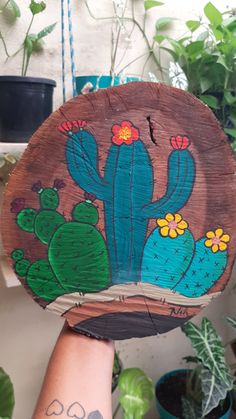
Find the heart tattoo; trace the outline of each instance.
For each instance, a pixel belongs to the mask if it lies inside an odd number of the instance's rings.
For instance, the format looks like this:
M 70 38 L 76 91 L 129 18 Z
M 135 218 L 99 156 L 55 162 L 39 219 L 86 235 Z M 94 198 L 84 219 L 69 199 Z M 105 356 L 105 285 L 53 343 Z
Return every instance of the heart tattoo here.
M 64 412 L 64 408 L 62 404 L 57 400 L 56 399 L 51 402 L 51 403 L 48 407 L 46 411 L 46 416 L 51 416 L 56 415 L 54 416 L 59 416 Z
M 84 419 L 86 415 L 85 412 L 84 408 L 77 402 L 75 402 L 68 408 L 67 412 L 67 416 L 70 418 L 79 419 Z

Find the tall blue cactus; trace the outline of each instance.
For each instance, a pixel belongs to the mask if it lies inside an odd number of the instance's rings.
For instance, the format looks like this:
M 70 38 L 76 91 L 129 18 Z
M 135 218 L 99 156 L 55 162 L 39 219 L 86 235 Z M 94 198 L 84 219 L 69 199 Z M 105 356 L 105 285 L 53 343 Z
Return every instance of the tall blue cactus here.
M 112 283 L 140 282 L 141 261 L 149 219 L 160 217 L 169 212 L 177 212 L 185 205 L 191 194 L 195 176 L 195 165 L 192 155 L 188 150 L 189 142 L 187 137 L 172 137 L 171 142 L 173 149 L 168 160 L 168 181 L 165 195 L 159 200 L 152 202 L 154 183 L 153 169 L 149 155 L 144 144 L 140 138 L 138 129 L 133 126 L 131 122 L 125 121 L 112 127 L 112 144 L 108 152 L 104 176 L 100 174 L 98 166 L 98 150 L 95 138 L 86 128 L 84 122 L 80 121 L 67 122 L 58 128 L 69 136 L 66 147 L 66 157 L 69 173 L 74 180 L 83 190 L 94 195 L 104 202 L 106 235 L 112 273 Z M 77 132 L 73 134 L 73 127 L 80 128 Z

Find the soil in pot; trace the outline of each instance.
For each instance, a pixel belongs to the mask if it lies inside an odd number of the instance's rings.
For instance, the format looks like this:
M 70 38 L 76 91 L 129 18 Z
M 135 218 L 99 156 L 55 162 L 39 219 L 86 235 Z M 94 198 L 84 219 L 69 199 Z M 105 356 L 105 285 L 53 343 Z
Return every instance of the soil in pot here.
M 182 372 L 177 375 L 167 377 L 165 381 L 161 383 L 156 391 L 156 396 L 158 399 L 160 404 L 170 413 L 174 416 L 179 417 L 177 418 L 183 419 L 182 413 L 182 409 L 181 398 L 185 394 L 186 388 L 186 378 L 187 374 L 184 372 Z M 206 417 L 208 419 L 219 419 L 229 408 L 229 399 L 226 399 L 222 405 L 220 405 L 209 413 Z

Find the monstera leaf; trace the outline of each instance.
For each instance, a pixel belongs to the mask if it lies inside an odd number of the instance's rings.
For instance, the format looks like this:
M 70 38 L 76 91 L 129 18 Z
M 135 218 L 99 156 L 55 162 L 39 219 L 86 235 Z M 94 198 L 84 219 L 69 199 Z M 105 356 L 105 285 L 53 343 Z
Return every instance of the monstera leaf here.
M 124 419 L 142 419 L 145 414 L 149 409 L 152 400 L 154 395 L 154 391 L 152 382 L 142 370 L 137 368 L 130 368 L 123 371 L 120 376 L 118 386 L 120 393 L 120 397 L 119 401 L 124 411 Z
M 11 381 L 9 377 L 1 367 L 0 370 L 0 419 L 11 419 L 14 406 L 14 395 L 13 386 Z
M 201 326 L 199 327 L 191 322 L 185 324 L 182 329 L 183 331 L 190 340 L 193 348 L 196 352 L 197 356 L 200 360 L 205 368 L 207 368 L 211 373 L 213 375 L 225 382 L 226 386 L 230 387 L 232 382 L 232 378 L 225 360 L 225 351 L 221 339 L 217 334 L 212 324 L 209 319 L 203 318 Z

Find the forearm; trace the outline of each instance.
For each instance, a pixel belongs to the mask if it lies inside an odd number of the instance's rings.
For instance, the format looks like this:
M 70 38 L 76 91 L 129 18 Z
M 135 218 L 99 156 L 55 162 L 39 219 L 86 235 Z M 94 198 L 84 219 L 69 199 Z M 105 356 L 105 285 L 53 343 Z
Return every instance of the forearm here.
M 112 371 L 114 356 L 114 347 L 112 342 L 93 339 L 82 335 L 77 334 L 65 328 L 59 337 L 49 362 L 41 393 L 32 419 L 45 419 L 49 417 L 58 417 L 58 419 L 66 419 L 70 418 L 81 419 L 85 418 L 92 419 L 112 419 L 111 393 Z

